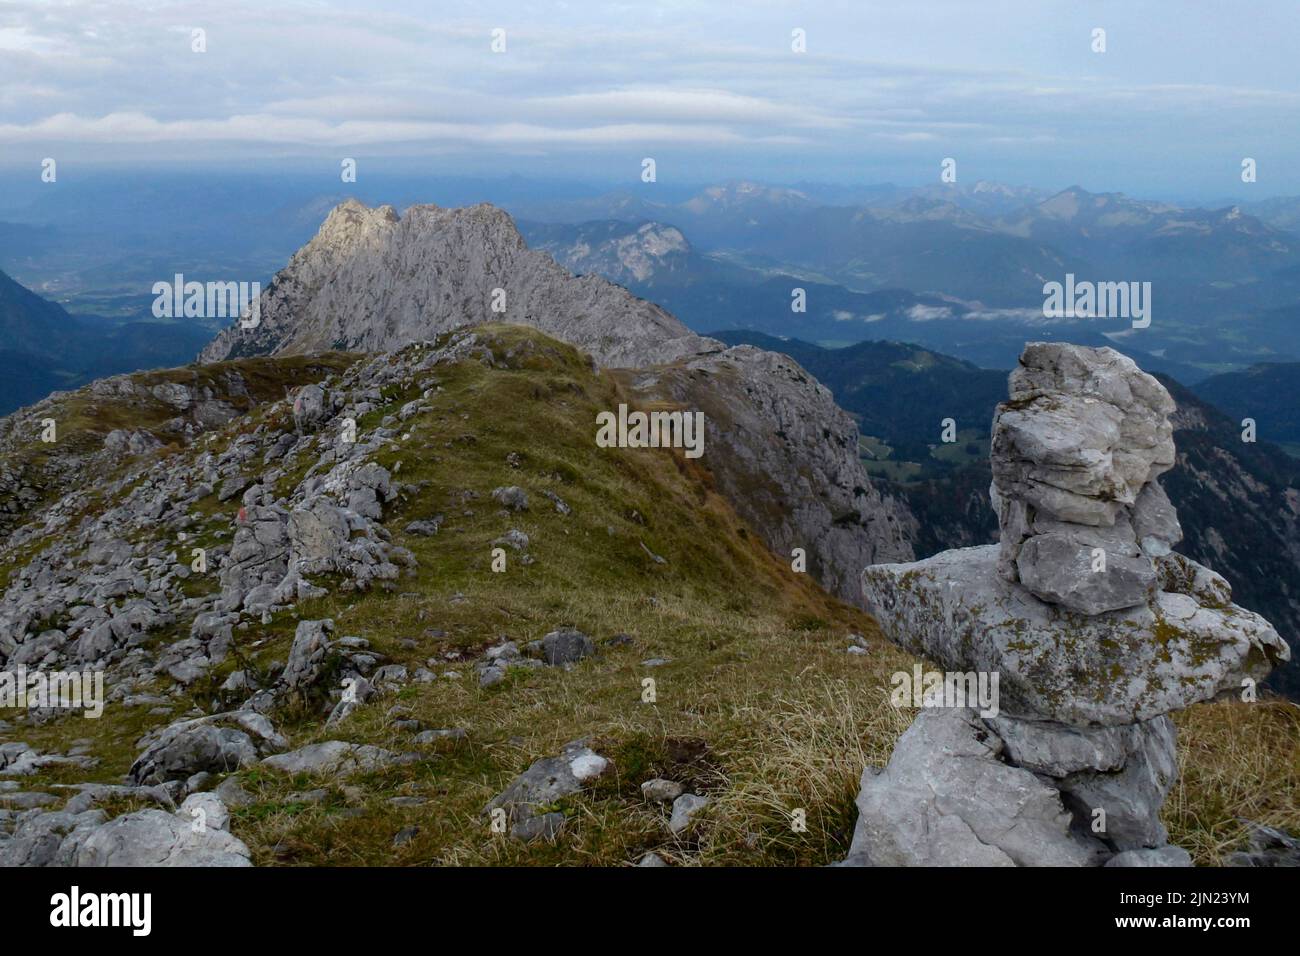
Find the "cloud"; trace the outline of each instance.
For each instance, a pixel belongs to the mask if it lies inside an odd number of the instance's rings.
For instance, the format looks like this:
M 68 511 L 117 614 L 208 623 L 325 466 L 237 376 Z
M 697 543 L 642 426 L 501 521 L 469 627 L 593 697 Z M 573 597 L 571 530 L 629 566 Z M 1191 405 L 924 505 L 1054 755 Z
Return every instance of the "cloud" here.
M 1292 61 L 1300 27 L 1281 0 L 1259 0 L 1253 9 L 1259 28 L 1216 14 L 1166 30 L 1177 4 L 1104 5 L 1093 12 L 1006 1 L 862 4 L 833 0 L 807 8 L 763 2 L 738 13 L 733 4 L 704 0 L 644 6 L 498 2 L 448 13 L 418 0 L 377 0 L 363 9 L 337 0 L 201 3 L 117 0 L 32 4 L 0 1 L 0 159 L 68 151 L 94 156 L 103 146 L 204 157 L 219 143 L 243 157 L 268 149 L 328 152 L 359 146 L 464 153 L 472 163 L 487 150 L 538 155 L 653 148 L 693 150 L 702 162 L 725 156 L 747 164 L 775 156 L 803 176 L 877 156 L 908 156 L 930 171 L 936 155 L 980 154 L 984 167 L 1018 163 L 1057 168 L 1065 157 L 1085 167 L 1160 152 L 1181 165 L 1208 147 L 1264 155 L 1277 170 L 1300 158 L 1300 94 Z M 1099 57 L 1088 49 L 1093 13 L 1106 19 L 1111 52 Z M 808 53 L 790 50 L 790 30 L 807 29 Z M 491 30 L 507 30 L 507 53 L 491 52 Z M 206 30 L 207 53 L 191 52 L 190 31 Z M 1220 36 L 1244 32 L 1252 42 L 1223 46 Z
M 274 114 L 254 114 L 212 119 L 162 121 L 142 113 L 115 113 L 100 117 L 85 117 L 63 112 L 30 125 L 0 125 L 0 139 L 15 142 L 70 141 L 92 143 L 206 143 L 223 142 L 301 144 L 332 147 L 414 142 L 475 145 L 519 146 L 556 145 L 601 145 L 630 143 L 711 144 L 743 142 L 740 134 L 718 128 L 628 123 L 578 127 L 556 128 L 521 123 L 469 124 L 382 120 L 356 120 L 333 123 L 311 118 L 290 118 Z M 755 136 L 753 142 L 800 142 L 796 137 Z

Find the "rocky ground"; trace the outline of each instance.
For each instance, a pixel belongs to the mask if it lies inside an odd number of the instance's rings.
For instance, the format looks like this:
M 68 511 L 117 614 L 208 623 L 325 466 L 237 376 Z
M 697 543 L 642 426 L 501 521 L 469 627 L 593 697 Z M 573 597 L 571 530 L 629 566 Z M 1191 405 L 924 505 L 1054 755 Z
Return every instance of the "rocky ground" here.
M 104 669 L 108 702 L 98 721 L 53 710 L 4 715 L 0 730 L 0 860 L 11 865 L 177 863 L 224 865 L 545 863 L 664 864 L 829 863 L 847 852 L 856 814 L 853 797 L 863 765 L 883 766 L 912 713 L 889 704 L 890 676 L 914 661 L 880 640 L 873 621 L 777 559 L 721 492 L 726 479 L 670 450 L 593 449 L 594 412 L 634 398 L 622 376 L 596 370 L 576 351 L 526 329 L 491 327 L 369 358 L 249 359 L 209 366 L 200 382 L 130 376 L 52 400 L 7 422 L 8 457 L 26 492 L 0 550 L 0 655 L 6 667 Z M 1294 707 L 1204 704 L 1183 718 L 1183 788 L 1165 806 L 1170 837 L 1207 863 L 1244 844 L 1243 816 L 1293 830 L 1298 822 Z M 45 417 L 65 423 L 62 440 L 37 459 L 24 440 Z
M 100 721 L 47 709 L 3 723 L 0 858 L 11 864 L 533 861 L 579 853 L 607 862 L 637 862 L 649 852 L 683 863 L 705 854 L 695 830 L 706 808 L 742 801 L 712 853 L 810 859 L 847 832 L 848 803 L 795 838 L 754 762 L 799 753 L 846 711 L 817 708 L 824 695 L 846 709 L 853 725 L 897 721 L 884 698 L 857 693 L 895 653 L 861 654 L 872 622 L 775 560 L 692 462 L 667 450 L 592 450 L 595 410 L 624 399 L 617 382 L 570 348 L 519 329 L 491 329 L 317 371 L 322 380 L 219 421 L 205 411 L 226 394 L 140 376 L 98 384 L 95 393 L 56 397 L 12 424 L 12 436 L 91 401 L 95 421 L 111 421 L 109 403 L 158 410 L 135 427 L 68 442 L 65 467 L 23 464 L 29 501 L 0 552 L 10 581 L 0 605 L 6 667 L 104 670 L 109 698 Z M 208 367 L 225 383 L 243 382 L 268 359 Z M 610 826 L 590 828 L 581 801 L 595 796 Z M 86 466 L 100 468 L 103 480 L 90 489 L 67 477 Z M 784 797 L 811 807 L 814 772 Z M 163 441 L 181 426 L 168 411 L 186 409 L 189 443 Z M 725 689 L 754 655 L 766 663 Z M 784 729 L 756 751 L 752 735 Z M 848 762 L 864 753 L 858 740 L 845 747 Z M 791 710 L 810 723 L 792 735 Z M 776 826 L 775 841 L 754 835 Z

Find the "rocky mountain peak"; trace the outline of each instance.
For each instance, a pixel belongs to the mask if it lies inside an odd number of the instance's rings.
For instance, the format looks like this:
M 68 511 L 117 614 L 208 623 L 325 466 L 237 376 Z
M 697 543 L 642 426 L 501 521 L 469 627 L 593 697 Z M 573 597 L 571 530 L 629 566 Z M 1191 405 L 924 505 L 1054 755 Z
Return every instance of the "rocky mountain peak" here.
M 199 355 L 203 363 L 256 354 L 301 354 L 338 348 L 379 352 L 454 329 L 494 321 L 535 327 L 588 351 L 600 365 L 643 366 L 721 346 L 695 335 L 668 313 L 594 274 L 575 277 L 542 252 L 529 249 L 508 213 L 488 204 L 448 210 L 434 205 L 411 206 L 400 217 L 390 205 L 370 208 L 351 198 L 332 210 L 316 236 L 297 253 L 262 294 L 259 326 L 245 330 L 236 322 Z
M 201 354 L 204 363 L 251 354 L 301 354 L 335 349 L 385 353 L 454 329 L 493 323 L 532 326 L 589 354 L 599 366 L 653 371 L 632 386 L 650 401 L 668 401 L 707 413 L 710 446 L 723 451 L 705 457 L 728 498 L 773 550 L 784 555 L 797 547 L 807 552 L 810 572 L 829 590 L 850 602 L 860 599 L 859 573 L 864 562 L 912 558 L 908 540 L 914 524 L 904 505 L 879 495 L 858 460 L 858 429 L 815 378 L 787 358 L 755 349 L 728 349 L 718 341 L 696 335 L 663 309 L 596 275 L 573 275 L 547 254 L 528 247 L 508 214 L 488 204 L 450 210 L 430 205 L 409 207 L 400 217 L 389 207 L 369 208 L 353 199 L 334 209 L 315 238 L 299 251 L 262 296 L 260 327 L 228 329 Z M 631 228 L 620 226 L 615 251 L 628 255 L 627 269 L 641 268 L 647 256 L 674 254 L 681 232 L 655 223 Z
M 631 223 L 618 220 L 602 220 L 578 225 L 533 225 L 529 227 L 529 237 L 535 247 L 546 251 L 565 267 L 578 275 L 597 274 L 620 284 L 650 283 L 677 270 L 689 270 L 695 261 L 696 255 L 685 235 L 677 227 L 657 221 Z

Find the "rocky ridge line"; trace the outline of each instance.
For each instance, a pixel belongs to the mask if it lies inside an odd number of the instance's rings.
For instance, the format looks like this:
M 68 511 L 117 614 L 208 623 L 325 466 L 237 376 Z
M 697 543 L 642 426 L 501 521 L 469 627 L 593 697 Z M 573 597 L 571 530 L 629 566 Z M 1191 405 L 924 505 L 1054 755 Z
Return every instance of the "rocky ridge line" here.
M 369 351 L 397 348 L 449 329 L 501 322 L 533 326 L 590 354 L 599 366 L 650 371 L 624 380 L 642 397 L 707 410 L 705 463 L 718 476 L 720 489 L 775 553 L 789 561 L 796 546 L 808 552 L 808 571 L 839 598 L 860 602 L 859 570 L 865 563 L 911 559 L 916 522 L 902 501 L 880 494 L 860 465 L 857 427 L 824 387 L 788 357 L 745 346 L 733 348 L 694 334 L 670 314 L 597 276 L 574 277 L 543 252 L 529 250 L 508 214 L 487 204 L 458 210 L 414 205 L 401 218 L 390 206 L 370 209 L 351 199 L 332 211 L 316 237 L 298 252 L 262 296 L 259 328 L 242 330 L 237 324 L 224 332 L 199 356 L 205 363 L 241 355 L 308 352 L 336 348 Z M 505 290 L 505 312 L 491 311 L 495 289 Z
M 261 296 L 258 328 L 245 329 L 234 323 L 203 350 L 199 361 L 212 362 L 246 355 L 311 353 L 340 348 L 369 352 L 385 351 L 465 326 L 499 322 L 531 326 L 588 352 L 602 366 L 645 366 L 724 346 L 693 333 L 667 312 L 596 275 L 574 277 L 545 253 L 528 249 L 509 214 L 488 204 L 451 210 L 425 204 L 409 207 L 401 217 L 390 205 L 372 209 L 351 198 L 332 210 L 316 236 L 292 257 Z

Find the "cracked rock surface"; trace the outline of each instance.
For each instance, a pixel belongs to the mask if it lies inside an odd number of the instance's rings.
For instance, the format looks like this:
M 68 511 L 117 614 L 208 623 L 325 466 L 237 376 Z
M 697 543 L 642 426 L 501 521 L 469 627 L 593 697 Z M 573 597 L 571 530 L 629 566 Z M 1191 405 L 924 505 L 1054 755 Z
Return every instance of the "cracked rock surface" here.
M 1239 689 L 1289 659 L 1289 648 L 1266 619 L 1231 603 L 1231 590 L 1224 578 L 1172 550 L 1181 537 L 1177 515 L 1157 480 L 1173 463 L 1172 399 L 1161 384 L 1116 351 L 1053 343 L 1031 343 L 1010 378 L 1010 398 L 998 407 L 993 425 L 991 498 L 1001 526 L 1000 544 L 947 551 L 919 563 L 870 565 L 862 573 L 864 598 L 890 640 L 952 672 L 998 675 L 997 715 L 961 708 L 925 710 L 900 739 L 886 769 L 866 768 L 858 801 L 859 817 L 848 865 L 1190 865 L 1187 852 L 1169 845 L 1158 814 L 1177 777 L 1176 738 L 1168 713 Z

